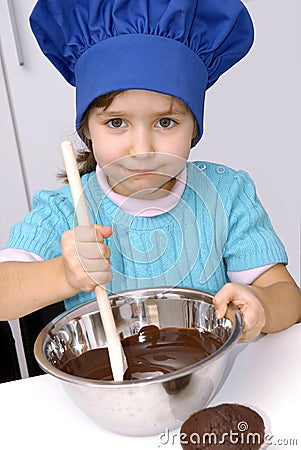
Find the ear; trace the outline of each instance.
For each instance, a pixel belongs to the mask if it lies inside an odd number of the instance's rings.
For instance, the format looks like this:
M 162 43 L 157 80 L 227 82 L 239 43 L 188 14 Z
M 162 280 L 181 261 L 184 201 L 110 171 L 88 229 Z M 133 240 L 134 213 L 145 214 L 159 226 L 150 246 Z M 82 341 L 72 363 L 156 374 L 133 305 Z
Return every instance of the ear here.
M 199 132 L 198 125 L 196 120 L 194 120 L 194 125 L 193 136 L 193 140 L 197 139 Z
M 87 126 L 82 126 L 79 131 L 80 131 L 81 138 L 84 143 L 89 150 L 92 151 L 93 151 L 92 141 L 91 140 L 91 136 L 89 130 Z
M 86 139 L 91 140 L 91 137 L 89 129 L 87 126 L 85 126 L 82 131 Z
M 191 147 L 195 147 L 194 146 L 196 143 L 197 138 L 199 133 L 198 126 L 196 120 L 194 120 L 194 125 L 193 134 L 191 142 Z

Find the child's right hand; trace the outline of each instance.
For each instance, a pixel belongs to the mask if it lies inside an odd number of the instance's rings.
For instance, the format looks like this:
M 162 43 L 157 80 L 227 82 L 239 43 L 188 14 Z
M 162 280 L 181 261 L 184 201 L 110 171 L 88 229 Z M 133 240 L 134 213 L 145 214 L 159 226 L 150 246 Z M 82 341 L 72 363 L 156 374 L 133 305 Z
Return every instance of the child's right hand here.
M 94 290 L 97 285 L 104 285 L 112 279 L 111 264 L 109 259 L 110 255 L 110 249 L 104 243 L 104 238 L 108 238 L 112 233 L 112 228 L 99 225 L 91 225 L 89 226 L 79 226 L 64 233 L 61 241 L 63 261 L 64 261 L 65 273 L 67 281 L 72 288 L 78 292 L 90 292 Z

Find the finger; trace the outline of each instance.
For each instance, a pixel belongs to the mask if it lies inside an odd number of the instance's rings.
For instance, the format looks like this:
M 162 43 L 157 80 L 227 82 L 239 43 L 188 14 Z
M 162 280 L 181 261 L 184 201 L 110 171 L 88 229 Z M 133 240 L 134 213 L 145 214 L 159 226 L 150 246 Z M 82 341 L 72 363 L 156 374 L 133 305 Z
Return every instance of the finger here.
M 259 335 L 262 328 L 258 327 L 258 329 L 254 328 L 250 329 L 249 328 L 250 325 L 244 320 L 244 316 L 242 314 L 243 322 L 243 328 L 241 336 L 239 340 L 240 343 L 243 343 L 251 341 L 257 336 Z M 239 309 L 232 303 L 231 302 L 228 306 L 225 316 L 225 318 L 229 319 L 232 323 L 235 323 L 236 319 L 235 320 L 235 315 Z M 247 321 L 248 323 L 248 318 Z
M 93 225 L 95 230 L 96 239 L 98 242 L 102 242 L 103 240 L 103 238 L 105 238 L 109 237 L 112 233 L 113 232 L 112 227 L 108 226 L 104 226 L 97 224 L 95 225 Z
M 238 310 L 232 303 L 229 303 L 227 309 L 227 310 L 224 317 L 228 319 L 233 323 L 235 323 L 236 319 L 236 317 L 235 316 Z
M 100 231 L 103 237 L 106 238 L 110 237 L 112 235 L 113 231 L 112 227 L 110 226 L 105 226 L 97 225 L 95 226 L 100 227 Z
M 229 295 L 226 294 L 224 288 L 223 288 L 214 296 L 213 300 L 213 304 L 215 308 L 216 318 L 220 319 L 224 317 L 226 313 L 229 302 L 230 303 L 232 299 Z
M 257 337 L 259 336 L 260 332 L 255 332 L 253 329 L 252 331 L 248 330 L 249 331 L 243 331 L 243 332 L 239 340 L 239 343 L 245 343 L 249 342 L 253 340 Z
M 111 270 L 111 264 L 110 260 L 104 259 L 94 259 L 80 258 L 80 262 L 84 270 L 89 273 L 92 272 L 105 272 Z
M 112 227 L 104 227 L 100 225 L 81 225 L 74 228 L 74 237 L 76 241 L 85 242 L 93 242 L 91 241 L 103 242 L 104 238 L 105 238 L 109 237 L 112 233 Z
M 243 331 L 240 338 L 239 342 L 248 342 L 252 340 L 260 334 L 261 329 L 257 327 L 248 328 L 245 326 L 244 325 Z
M 238 342 L 241 343 L 247 343 L 252 341 L 256 336 L 253 336 L 248 333 L 242 333 L 242 334 Z
M 242 312 L 244 323 L 243 332 L 239 342 L 248 342 L 260 335 L 265 324 L 265 315 L 261 313 L 260 308 L 256 310 L 250 310 L 246 313 Z
M 90 273 L 88 274 L 91 280 L 97 285 L 103 285 L 111 281 L 112 279 L 112 272 L 110 271 L 106 271 L 108 272 L 96 272 Z
M 94 242 L 77 242 L 76 240 L 75 246 L 79 256 L 81 258 L 83 257 L 89 259 L 108 259 L 110 256 L 110 250 L 108 246 Z
M 233 283 L 226 283 L 218 292 L 213 299 L 213 303 L 216 311 L 216 316 L 220 319 L 225 316 L 227 309 L 229 304 L 232 303 L 241 310 L 245 309 L 248 302 L 245 297 L 245 294 L 241 285 Z
M 97 230 L 94 225 L 81 225 L 76 227 L 75 227 L 73 231 L 74 233 L 74 237 L 75 241 L 80 242 L 93 242 L 97 241 L 99 242 L 103 242 L 103 237 L 99 231 L 97 236 Z

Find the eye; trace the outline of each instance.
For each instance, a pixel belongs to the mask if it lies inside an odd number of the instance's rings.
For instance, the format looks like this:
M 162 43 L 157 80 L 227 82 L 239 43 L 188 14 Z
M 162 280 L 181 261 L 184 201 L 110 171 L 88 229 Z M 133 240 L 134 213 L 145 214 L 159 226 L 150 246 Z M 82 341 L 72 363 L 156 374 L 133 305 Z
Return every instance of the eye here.
M 119 118 L 114 118 L 107 122 L 108 125 L 112 128 L 120 128 L 125 126 L 126 124 L 126 123 L 123 119 Z
M 160 128 L 170 128 L 174 126 L 175 125 L 175 121 L 171 119 L 167 118 L 164 118 L 160 119 L 157 123 Z

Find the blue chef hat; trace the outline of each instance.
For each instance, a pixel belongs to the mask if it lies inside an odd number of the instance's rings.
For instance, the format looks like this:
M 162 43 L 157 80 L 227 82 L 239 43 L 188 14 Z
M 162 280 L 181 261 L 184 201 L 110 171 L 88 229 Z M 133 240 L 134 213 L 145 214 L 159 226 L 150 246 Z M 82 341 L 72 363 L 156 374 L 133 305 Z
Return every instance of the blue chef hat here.
M 197 120 L 199 131 L 198 140 L 203 134 L 203 115 L 205 91 L 227 70 L 247 53 L 253 43 L 253 27 L 249 14 L 240 0 L 38 0 L 30 18 L 31 27 L 43 52 L 60 72 L 68 82 L 76 87 L 77 128 L 89 104 L 100 95 L 118 90 L 137 89 L 151 90 L 178 97 L 188 105 Z

